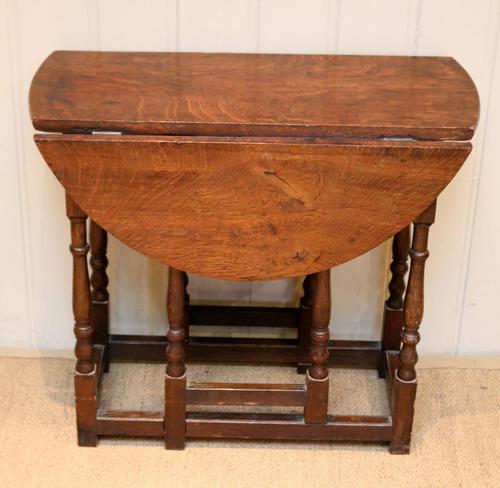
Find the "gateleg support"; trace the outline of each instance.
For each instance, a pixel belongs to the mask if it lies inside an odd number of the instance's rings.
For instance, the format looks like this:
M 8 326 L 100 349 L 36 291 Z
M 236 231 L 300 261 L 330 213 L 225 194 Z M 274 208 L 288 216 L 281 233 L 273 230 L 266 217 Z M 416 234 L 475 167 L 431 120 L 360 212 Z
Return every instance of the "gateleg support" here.
M 311 311 L 313 288 L 313 279 L 314 275 L 310 274 L 305 277 L 302 285 L 303 289 L 303 295 L 300 299 L 300 311 L 298 329 L 299 355 L 300 360 L 297 364 L 297 374 L 305 374 L 310 366 L 310 362 L 303 359 L 309 357 L 311 344 Z
M 418 359 L 417 346 L 420 340 L 419 328 L 423 317 L 424 303 L 424 278 L 425 264 L 429 255 L 428 246 L 428 239 L 429 229 L 435 219 L 436 205 L 435 201 L 414 220 L 414 228 L 410 253 L 411 262 L 407 290 L 405 297 L 403 310 L 404 322 L 401 338 L 402 345 L 398 357 L 398 366 L 394 376 L 392 391 L 393 434 L 390 444 L 390 453 L 409 453 L 417 385 L 416 364 Z
M 91 301 L 90 284 L 87 260 L 89 249 L 86 226 L 87 216 L 78 206 L 70 196 L 66 193 L 66 211 L 71 227 L 71 243 L 70 248 L 73 258 L 73 280 L 72 289 L 74 324 L 74 332 L 76 340 L 75 355 L 77 360 L 75 368 L 75 400 L 78 437 L 78 443 L 82 446 L 96 446 L 97 442 L 96 427 L 97 403 L 97 376 L 96 357 L 93 344 L 94 331 L 91 319 Z
M 411 233 L 410 224 L 401 230 L 393 237 L 392 248 L 392 261 L 390 266 L 391 278 L 388 286 L 389 290 L 389 296 L 385 303 L 384 311 L 382 335 L 382 345 L 379 365 L 378 370 L 380 378 L 384 377 L 385 369 L 385 351 L 395 350 L 399 351 L 401 343 L 401 334 L 404 322 L 403 311 L 404 296 L 406 287 L 405 282 L 405 277 L 408 270 L 408 266 L 407 262 L 410 248 L 410 235 Z
M 186 384 L 185 350 L 186 328 L 188 321 L 186 317 L 186 274 L 170 266 L 168 280 L 167 303 L 167 310 L 169 325 L 167 336 L 168 343 L 166 353 L 167 363 L 165 381 L 165 400 L 164 435 L 165 449 L 183 450 L 185 446 L 186 430 Z
M 326 423 L 328 418 L 329 375 L 327 365 L 329 354 L 328 348 L 329 338 L 330 302 L 330 269 L 312 275 L 311 319 L 310 352 L 311 363 L 308 370 L 306 378 L 307 393 L 304 411 L 304 423 Z
M 109 281 L 106 270 L 108 265 L 107 252 L 107 232 L 94 221 L 91 219 L 89 232 L 90 248 L 90 265 L 92 272 L 90 277 L 91 289 L 91 321 L 94 332 L 94 344 L 100 344 L 104 346 L 103 363 L 103 371 L 108 373 L 110 360 L 109 347 L 109 293 L 107 288 Z

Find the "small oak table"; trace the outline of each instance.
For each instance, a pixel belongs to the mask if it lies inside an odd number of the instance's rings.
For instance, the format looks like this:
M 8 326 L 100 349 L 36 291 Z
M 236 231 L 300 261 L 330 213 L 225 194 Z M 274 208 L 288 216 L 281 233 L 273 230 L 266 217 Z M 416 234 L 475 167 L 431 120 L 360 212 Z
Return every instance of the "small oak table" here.
M 466 72 L 451 58 L 431 57 L 93 52 L 53 52 L 35 74 L 30 93 L 30 109 L 40 152 L 66 191 L 66 211 L 70 220 L 76 348 L 75 390 L 79 445 L 95 446 L 99 435 L 164 436 L 166 448 L 183 448 L 187 437 L 387 441 L 393 454 L 409 452 L 415 394 L 418 330 L 423 311 L 423 285 L 429 226 L 434 222 L 436 199 L 467 159 L 480 108 L 476 88 Z M 169 266 L 167 301 L 169 324 L 167 338 L 108 334 L 107 231 L 139 253 Z M 393 236 L 393 261 L 381 341 L 329 341 L 330 268 L 361 255 Z M 187 290 L 187 272 L 231 280 L 263 280 L 304 276 L 304 295 L 296 308 L 191 306 Z M 111 360 L 164 360 L 166 348 L 165 412 L 103 411 L 98 406 L 98 385 Z M 329 365 L 377 368 L 388 381 L 391 416 L 334 416 L 327 414 Z M 213 361 L 296 364 L 299 372 L 306 373 L 305 384 L 187 383 L 185 353 L 189 361 Z M 232 339 L 221 337 L 189 337 L 189 324 L 295 327 L 297 339 Z M 304 415 L 189 412 L 185 405 L 218 405 L 303 406 Z M 407 290 L 404 286 L 408 255 L 412 258 Z M 87 241 L 86 217 L 90 219 L 90 247 Z M 88 275 L 87 255 L 90 249 L 92 276 Z

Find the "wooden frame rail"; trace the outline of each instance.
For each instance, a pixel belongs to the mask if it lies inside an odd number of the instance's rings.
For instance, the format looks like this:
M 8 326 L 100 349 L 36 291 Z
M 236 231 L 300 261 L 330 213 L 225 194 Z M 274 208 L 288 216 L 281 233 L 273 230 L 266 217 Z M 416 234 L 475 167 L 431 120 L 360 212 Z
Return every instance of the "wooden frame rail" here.
M 196 382 L 187 384 L 186 402 L 189 406 L 190 404 L 201 405 L 234 405 L 257 406 L 304 406 L 306 402 L 306 386 L 303 384 L 259 384 L 237 383 L 200 383 Z
M 338 441 L 361 441 L 386 442 L 390 440 L 392 433 L 391 417 L 379 416 L 329 416 L 326 424 L 305 424 L 301 415 L 285 414 L 247 414 L 216 412 L 188 412 L 186 420 L 186 438 L 222 438 L 270 440 L 274 439 L 289 440 Z M 131 436 L 164 438 L 164 419 L 163 412 L 131 411 L 114 411 L 98 410 L 97 427 L 98 436 Z M 236 427 L 243 424 L 243 428 Z
M 303 415 L 291 414 L 217 412 L 186 412 L 186 438 L 220 438 L 269 440 L 273 439 L 288 440 L 337 441 L 356 441 L 389 442 L 393 434 L 393 407 L 390 416 L 350 416 L 328 415 L 326 424 L 305 424 Z M 306 391 L 304 385 L 236 384 L 192 383 L 187 386 L 187 404 L 216 405 L 258 405 L 283 404 L 303 406 Z M 98 408 L 96 430 L 98 436 L 130 436 L 160 438 L 164 438 L 164 413 L 159 411 L 102 410 Z M 389 402 L 392 402 L 392 388 L 397 361 L 398 351 L 387 351 L 384 365 L 388 387 Z M 245 396 L 247 392 L 258 393 L 252 400 L 246 401 Z
M 309 358 L 301 348 L 297 339 L 274 339 L 211 337 L 190 337 L 186 347 L 186 357 L 189 362 L 226 362 L 238 364 L 249 364 L 253 363 L 270 364 L 295 364 L 301 362 L 308 362 Z M 168 341 L 163 336 L 121 335 L 109 335 L 109 352 L 111 360 L 120 361 L 131 361 L 164 362 L 165 350 Z M 330 356 L 328 362 L 328 366 L 368 368 L 377 368 L 381 353 L 381 341 L 365 341 L 331 340 L 328 345 Z
M 252 306 L 196 305 L 188 305 L 188 312 L 190 325 L 201 326 L 226 326 L 280 328 L 296 328 L 299 326 L 301 309 L 298 307 L 256 307 Z

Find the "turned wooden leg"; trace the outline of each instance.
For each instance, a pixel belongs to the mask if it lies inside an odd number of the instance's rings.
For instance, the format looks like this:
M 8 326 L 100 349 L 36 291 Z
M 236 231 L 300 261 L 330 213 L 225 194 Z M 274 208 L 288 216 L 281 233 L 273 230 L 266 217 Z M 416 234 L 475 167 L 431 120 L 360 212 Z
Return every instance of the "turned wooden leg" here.
M 383 378 L 385 371 L 385 352 L 389 350 L 399 351 L 401 343 L 401 334 L 404 320 L 403 317 L 403 304 L 405 289 L 405 276 L 408 270 L 408 266 L 407 262 L 410 248 L 410 226 L 407 226 L 394 236 L 392 246 L 392 261 L 390 267 L 391 275 L 391 279 L 389 283 L 389 297 L 385 303 L 383 325 L 382 346 L 381 357 L 379 365 L 379 375 Z
M 307 395 L 304 413 L 304 422 L 309 423 L 327 423 L 328 396 L 329 382 L 327 364 L 329 353 L 328 348 L 329 338 L 330 303 L 330 269 L 313 275 L 312 282 L 311 327 L 311 346 L 310 350 L 311 362 L 306 377 Z
M 407 290 L 404 302 L 404 323 L 401 337 L 402 345 L 399 355 L 399 363 L 393 383 L 392 396 L 393 437 L 390 444 L 390 452 L 396 454 L 404 454 L 409 452 L 413 421 L 414 405 L 416 393 L 416 372 L 415 368 L 418 358 L 416 347 L 420 339 L 418 330 L 422 320 L 424 303 L 424 276 L 425 262 L 429 255 L 428 246 L 428 238 L 429 228 L 435 220 L 436 201 L 422 213 L 414 222 L 412 245 L 410 251 L 411 264 Z
M 96 421 L 97 407 L 96 398 L 97 388 L 96 367 L 93 357 L 93 330 L 90 318 L 91 306 L 90 286 L 87 263 L 87 256 L 89 249 L 87 241 L 86 222 L 87 216 L 74 202 L 70 197 L 66 194 L 66 206 L 67 214 L 71 224 L 71 242 L 70 249 L 73 256 L 73 297 L 74 331 L 76 339 L 75 354 L 77 359 L 74 376 L 75 387 L 76 412 L 78 435 L 78 445 L 83 446 L 96 446 L 97 442 L 96 429 Z
M 304 278 L 303 285 L 303 295 L 300 299 L 300 320 L 298 330 L 299 354 L 300 360 L 297 365 L 297 374 L 305 374 L 311 362 L 301 359 L 304 358 L 309 358 L 311 344 L 310 340 L 311 336 L 311 316 L 312 294 L 312 287 L 313 275 L 308 275 Z
M 95 222 L 91 219 L 90 224 L 90 265 L 92 270 L 90 282 L 91 282 L 91 297 L 92 301 L 91 308 L 91 320 L 94 332 L 94 343 L 104 345 L 103 364 L 103 372 L 109 371 L 109 294 L 107 289 L 108 283 L 108 277 L 106 271 L 108 260 L 106 255 L 107 251 L 107 232 L 103 229 Z
M 167 335 L 168 342 L 167 351 L 167 364 L 165 382 L 165 448 L 170 449 L 184 449 L 186 425 L 186 384 L 185 349 L 184 345 L 185 339 L 186 310 L 185 303 L 185 279 L 182 272 L 170 266 L 169 271 L 167 302 L 167 310 L 169 322 L 169 327 Z

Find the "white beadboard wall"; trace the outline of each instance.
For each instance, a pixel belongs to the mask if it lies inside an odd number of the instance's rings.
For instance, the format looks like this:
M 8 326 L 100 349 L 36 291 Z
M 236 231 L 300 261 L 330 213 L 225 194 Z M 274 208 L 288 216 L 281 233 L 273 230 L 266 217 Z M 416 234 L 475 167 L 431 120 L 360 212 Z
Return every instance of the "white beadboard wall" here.
M 441 55 L 453 56 L 468 70 L 478 87 L 482 101 L 481 119 L 472 155 L 439 200 L 436 224 L 431 228 L 430 253 L 426 283 L 426 308 L 419 351 L 423 354 L 500 354 L 500 227 L 500 147 L 497 141 L 500 133 L 500 2 L 496 0 L 71 0 L 0 0 L 0 207 L 2 218 L 0 300 L 0 345 L 3 351 L 26 349 L 43 351 L 68 350 L 73 346 L 71 306 L 71 261 L 68 249 L 69 228 L 65 217 L 63 190 L 43 162 L 33 142 L 27 99 L 30 82 L 37 67 L 53 49 L 74 49 L 184 51 L 203 51 Z M 109 251 L 113 331 L 163 334 L 165 329 L 165 267 L 145 259 L 111 238 Z M 331 328 L 334 337 L 375 339 L 379 337 L 390 247 L 384 245 L 361 257 L 334 270 L 332 280 L 333 310 Z M 296 280 L 253 283 L 224 282 L 191 276 L 190 293 L 195 300 L 218 301 L 230 304 L 291 303 L 298 295 Z M 234 333 L 248 334 L 246 329 Z

